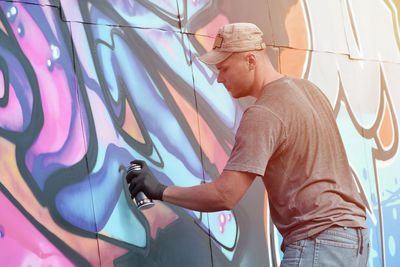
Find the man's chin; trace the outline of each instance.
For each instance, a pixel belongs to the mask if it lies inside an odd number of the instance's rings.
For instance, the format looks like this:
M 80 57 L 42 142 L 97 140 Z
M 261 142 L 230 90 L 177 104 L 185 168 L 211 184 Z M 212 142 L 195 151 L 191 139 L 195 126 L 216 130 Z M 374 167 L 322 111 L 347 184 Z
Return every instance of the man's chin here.
M 236 90 L 232 91 L 230 88 L 226 88 L 229 93 L 230 94 L 232 98 L 236 99 L 241 98 L 246 96 L 246 94 L 245 96 L 241 90 Z
M 243 97 L 242 95 L 238 94 L 233 94 L 230 90 L 229 92 L 232 98 L 237 99 Z
M 237 97 L 233 94 L 231 94 L 233 93 L 229 91 L 230 94 L 232 98 L 236 99 Z

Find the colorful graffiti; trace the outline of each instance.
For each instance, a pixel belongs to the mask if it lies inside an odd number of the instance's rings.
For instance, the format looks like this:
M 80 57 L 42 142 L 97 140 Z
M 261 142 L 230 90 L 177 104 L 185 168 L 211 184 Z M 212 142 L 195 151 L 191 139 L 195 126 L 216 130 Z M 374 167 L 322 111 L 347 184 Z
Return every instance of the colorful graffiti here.
M 123 1 L 119 0 L 23 0 L 17 1 L 0 1 L 0 150 L 0 266 L 52 265 L 64 266 L 278 266 L 282 255 L 278 248 L 281 238 L 269 220 L 267 198 L 261 181 L 257 179 L 235 210 L 212 213 L 200 213 L 159 202 L 151 209 L 140 212 L 133 206 L 123 180 L 129 160 L 145 159 L 158 179 L 168 185 L 190 186 L 211 181 L 221 172 L 232 148 L 235 132 L 243 111 L 254 99 L 234 100 L 216 80 L 215 71 L 197 60 L 195 56 L 209 50 L 218 26 L 229 22 L 248 21 L 256 23 L 264 30 L 270 56 L 277 68 L 285 74 L 309 79 L 321 87 L 330 100 L 343 138 L 356 183 L 367 207 L 371 246 L 369 266 L 396 266 L 400 259 L 399 201 L 400 183 L 399 129 L 400 85 L 400 34 L 399 1 L 347 0 L 324 2 L 315 0 L 253 1 L 251 5 L 244 1 L 204 0 Z

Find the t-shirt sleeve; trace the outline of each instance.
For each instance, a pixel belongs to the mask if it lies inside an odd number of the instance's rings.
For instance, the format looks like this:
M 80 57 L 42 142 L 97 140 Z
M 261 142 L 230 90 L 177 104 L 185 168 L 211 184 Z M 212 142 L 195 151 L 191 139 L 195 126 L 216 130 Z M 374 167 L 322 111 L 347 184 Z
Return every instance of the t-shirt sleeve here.
M 286 137 L 284 126 L 281 120 L 270 110 L 263 106 L 253 106 L 248 109 L 244 113 L 235 137 L 235 143 L 225 168 L 226 170 L 230 170 L 248 172 L 263 176 L 265 172 L 268 162 L 274 152 L 283 144 Z

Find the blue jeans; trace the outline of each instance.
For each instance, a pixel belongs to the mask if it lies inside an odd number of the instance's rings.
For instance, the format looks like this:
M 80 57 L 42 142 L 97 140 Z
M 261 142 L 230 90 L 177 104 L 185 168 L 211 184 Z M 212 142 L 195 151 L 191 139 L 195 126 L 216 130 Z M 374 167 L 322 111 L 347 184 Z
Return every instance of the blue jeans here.
M 315 238 L 311 238 L 300 240 L 288 245 L 285 249 L 283 258 L 280 267 L 306 267 L 329 266 L 363 267 L 367 266 L 369 255 L 370 245 L 368 233 L 368 229 L 362 229 L 338 227 L 332 227 L 317 235 Z

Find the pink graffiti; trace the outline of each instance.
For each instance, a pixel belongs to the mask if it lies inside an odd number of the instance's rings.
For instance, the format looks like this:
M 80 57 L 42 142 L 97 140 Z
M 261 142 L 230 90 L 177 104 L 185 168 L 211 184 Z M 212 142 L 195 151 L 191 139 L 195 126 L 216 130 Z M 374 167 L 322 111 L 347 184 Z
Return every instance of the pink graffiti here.
M 218 217 L 219 219 L 220 226 L 219 228 L 221 233 L 224 233 L 224 230 L 226 222 L 226 217 L 224 213 L 220 213 Z
M 55 51 L 59 53 L 58 47 L 49 43 L 39 27 L 22 5 L 16 3 L 15 7 L 18 11 L 18 15 L 14 21 L 10 23 L 19 44 L 21 48 L 31 63 L 35 71 L 39 86 L 41 98 L 41 102 L 44 115 L 44 123 L 38 138 L 27 153 L 26 158 L 28 168 L 32 170 L 35 158 L 39 155 L 58 152 L 62 149 L 65 149 L 65 144 L 70 135 L 79 135 L 79 132 L 71 133 L 71 127 L 76 131 L 82 131 L 80 127 L 76 127 L 76 123 L 73 122 L 72 109 L 75 96 L 71 94 L 66 74 L 63 66 L 53 59 Z M 66 153 L 64 150 L 64 155 L 53 155 L 51 161 L 60 162 L 62 157 L 62 164 L 70 163 L 69 164 L 79 161 L 85 153 L 85 146 L 82 137 L 71 139 L 69 146 L 74 148 L 73 153 Z M 22 36 L 18 34 L 21 26 L 25 29 Z M 66 155 L 70 155 L 70 157 L 65 158 Z
M 232 220 L 232 215 L 230 214 L 224 215 L 226 214 L 222 212 L 218 215 L 219 229 L 220 233 L 224 233 L 226 224 Z
M 10 83 L 9 88 L 9 96 L 7 105 L 4 107 L 0 107 L 0 126 L 1 128 L 5 128 L 14 131 L 21 131 L 23 126 L 23 118 L 22 109 L 19 102 L 14 89 Z M 4 81 L 0 81 L 0 85 L 4 83 Z M 3 80 L 3 76 L 1 74 L 1 80 Z M 4 88 L 3 91 L 4 93 Z
M 73 266 L 73 264 L 46 238 L 36 229 L 12 203 L 6 198 L 4 194 L 0 192 L 0 206 L 2 209 L 0 215 L 0 249 L 1 253 L 0 260 L 0 266 Z
M 4 97 L 5 92 L 4 79 L 4 74 L 0 69 L 0 98 Z

